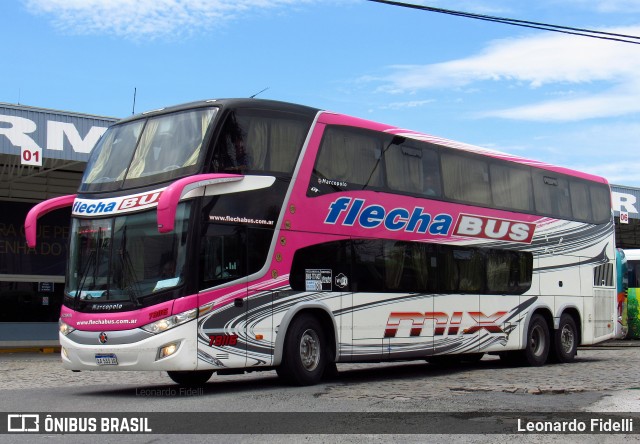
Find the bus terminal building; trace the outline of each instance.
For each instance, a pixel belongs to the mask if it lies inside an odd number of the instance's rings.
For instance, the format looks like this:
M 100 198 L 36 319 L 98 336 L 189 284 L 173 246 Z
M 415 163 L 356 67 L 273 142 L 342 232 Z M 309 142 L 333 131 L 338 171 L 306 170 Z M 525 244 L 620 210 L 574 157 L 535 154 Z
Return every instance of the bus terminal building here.
M 25 243 L 24 223 L 27 212 L 36 204 L 50 198 L 76 193 L 91 149 L 99 138 L 116 119 L 75 113 L 0 103 L 0 304 L 0 346 L 57 345 L 57 324 L 64 288 L 64 279 L 69 232 L 70 208 L 59 210 L 46 214 L 38 225 L 38 246 L 30 250 Z
M 50 198 L 76 193 L 91 149 L 108 127 L 118 119 L 25 106 L 0 103 L 0 304 L 0 347 L 53 346 L 59 344 L 57 323 L 63 298 L 70 214 L 70 208 L 53 211 L 42 218 L 38 224 L 36 248 L 28 248 L 25 240 L 24 223 L 27 212 L 36 204 Z M 616 246 L 625 249 L 640 249 L 640 189 L 617 185 L 611 185 L 616 225 Z

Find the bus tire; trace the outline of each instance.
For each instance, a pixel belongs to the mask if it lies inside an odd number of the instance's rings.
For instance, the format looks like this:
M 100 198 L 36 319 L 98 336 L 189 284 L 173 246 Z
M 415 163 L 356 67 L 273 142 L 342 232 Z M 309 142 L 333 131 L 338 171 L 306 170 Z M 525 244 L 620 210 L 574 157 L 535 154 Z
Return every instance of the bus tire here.
M 167 373 L 170 378 L 176 383 L 180 385 L 192 387 L 204 385 L 211 377 L 213 373 L 213 370 L 202 370 L 200 371 L 168 371 Z
M 573 318 L 571 315 L 565 313 L 561 316 L 558 329 L 554 331 L 554 338 L 553 351 L 554 357 L 557 362 L 565 363 L 572 362 L 576 356 L 578 343 L 577 327 Z
M 530 321 L 527 333 L 525 349 L 522 352 L 523 361 L 530 366 L 541 366 L 545 364 L 551 347 L 549 328 L 547 323 L 543 316 L 539 314 L 534 314 Z
M 317 384 L 322 378 L 327 362 L 327 350 L 325 336 L 321 324 L 316 317 L 305 313 L 296 317 L 290 325 L 285 337 L 282 364 L 276 369 L 279 376 L 285 381 L 294 385 L 304 386 Z

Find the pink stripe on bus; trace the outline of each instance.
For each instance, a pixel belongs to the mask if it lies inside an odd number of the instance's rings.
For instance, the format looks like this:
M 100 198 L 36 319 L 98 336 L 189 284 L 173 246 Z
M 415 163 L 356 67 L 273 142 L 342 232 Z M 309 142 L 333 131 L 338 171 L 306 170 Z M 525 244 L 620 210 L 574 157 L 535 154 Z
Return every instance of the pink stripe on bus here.
M 173 183 L 162 192 L 158 201 L 157 212 L 158 229 L 160 233 L 167 233 L 173 231 L 175 224 L 175 217 L 178 203 L 185 194 L 194 189 L 203 186 L 219 183 L 242 180 L 244 176 L 232 174 L 202 174 L 183 178 Z

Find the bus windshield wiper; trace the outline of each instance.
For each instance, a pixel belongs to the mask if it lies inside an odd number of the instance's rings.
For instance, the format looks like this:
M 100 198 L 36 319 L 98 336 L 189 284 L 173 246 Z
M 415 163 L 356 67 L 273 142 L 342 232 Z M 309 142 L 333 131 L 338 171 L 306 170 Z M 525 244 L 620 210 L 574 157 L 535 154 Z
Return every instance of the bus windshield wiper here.
M 141 304 L 137 297 L 142 293 L 138 281 L 136 278 L 135 268 L 133 265 L 130 254 L 127 248 L 127 226 L 125 226 L 123 230 L 122 241 L 122 246 L 118 255 L 120 260 L 120 264 L 122 272 L 122 277 L 121 288 L 128 296 L 130 301 L 134 303 L 137 306 L 141 306 Z
M 74 303 L 74 309 L 77 309 L 79 299 L 86 282 L 89 272 L 89 268 L 94 262 L 97 266 L 96 258 L 97 256 L 96 249 L 92 249 L 90 253 L 87 262 L 84 267 L 81 273 L 80 286 L 75 290 Z M 95 276 L 94 278 L 94 285 L 95 283 Z

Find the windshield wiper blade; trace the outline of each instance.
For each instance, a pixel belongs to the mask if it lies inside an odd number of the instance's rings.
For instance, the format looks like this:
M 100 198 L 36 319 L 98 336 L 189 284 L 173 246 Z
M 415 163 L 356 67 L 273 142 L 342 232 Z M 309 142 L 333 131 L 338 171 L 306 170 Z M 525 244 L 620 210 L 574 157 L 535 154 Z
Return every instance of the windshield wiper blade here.
M 78 288 L 75 293 L 74 300 L 74 309 L 78 309 L 78 302 L 81 294 L 86 282 L 89 272 L 89 268 L 93 262 L 97 264 L 96 259 L 97 255 L 96 253 L 96 249 L 92 249 L 90 253 L 86 264 L 81 273 L 81 277 L 80 284 Z M 95 276 L 94 278 L 94 285 L 95 283 Z
M 139 284 L 135 278 L 135 273 L 133 264 L 129 252 L 125 250 L 119 254 L 120 262 L 123 271 L 123 275 L 121 288 L 128 296 L 130 301 L 134 303 L 137 306 L 141 306 L 141 302 L 137 298 L 142 294 Z
M 119 252 L 120 264 L 122 271 L 122 278 L 121 287 L 129 297 L 129 300 L 137 306 L 141 306 L 142 305 L 138 298 L 142 293 L 138 282 L 136 278 L 135 268 L 131 259 L 130 254 L 127 249 L 127 226 L 123 227 L 122 246 Z

